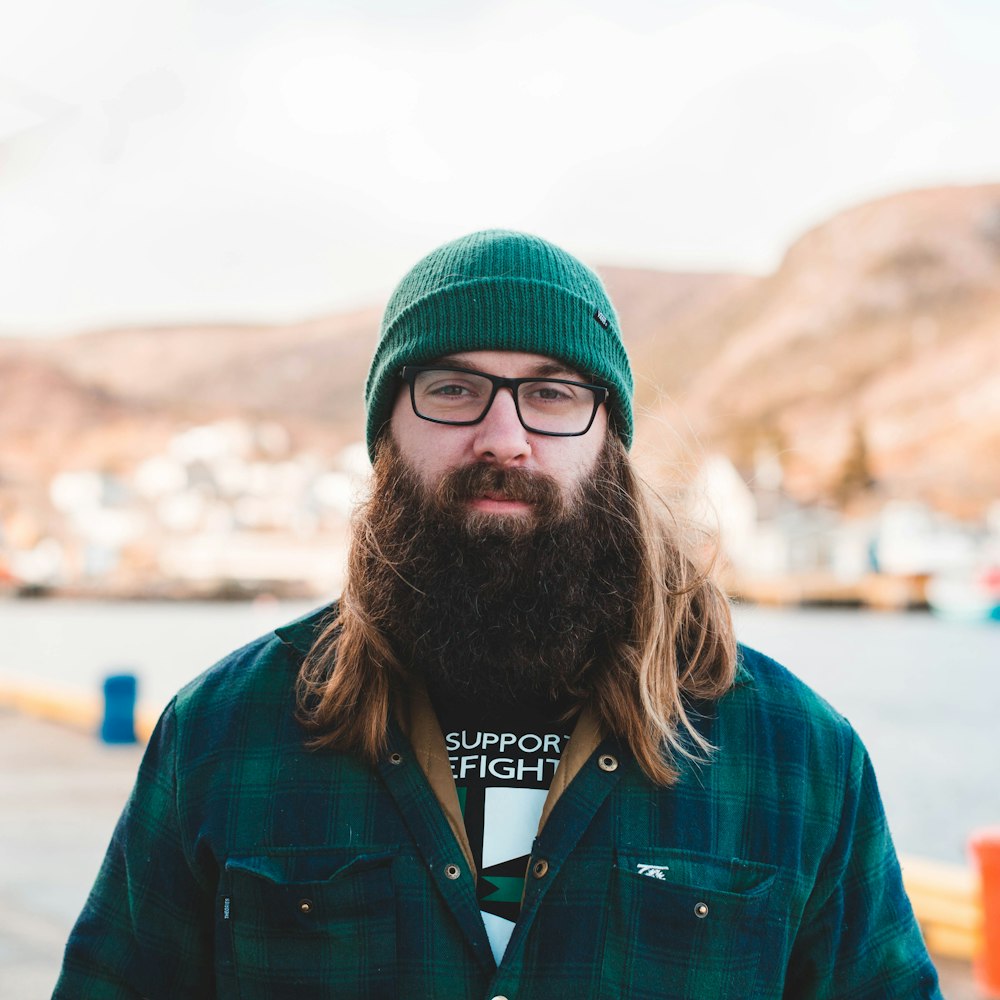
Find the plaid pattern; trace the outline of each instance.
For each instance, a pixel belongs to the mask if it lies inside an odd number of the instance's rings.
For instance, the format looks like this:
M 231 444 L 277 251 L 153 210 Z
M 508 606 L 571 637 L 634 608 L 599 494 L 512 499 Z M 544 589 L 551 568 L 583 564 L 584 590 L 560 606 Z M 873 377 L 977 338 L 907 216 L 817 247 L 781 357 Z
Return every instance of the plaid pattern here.
M 293 680 L 322 616 L 318 613 L 238 651 L 177 694 L 157 727 L 90 898 L 69 940 L 55 1000 L 243 998 L 508 998 L 522 1000 L 563 997 L 704 1000 L 763 998 L 935 998 L 941 995 L 906 898 L 868 757 L 848 723 L 775 662 L 746 649 L 738 684 L 720 703 L 699 706 L 705 733 L 720 749 L 712 765 L 689 769 L 679 787 L 665 791 L 650 787 L 624 748 L 605 740 L 560 797 L 534 845 L 532 861 L 546 860 L 547 870 L 527 876 L 522 913 L 500 969 L 495 967 L 466 862 L 404 735 L 394 727 L 388 757 L 374 770 L 342 754 L 306 752 L 293 715 Z

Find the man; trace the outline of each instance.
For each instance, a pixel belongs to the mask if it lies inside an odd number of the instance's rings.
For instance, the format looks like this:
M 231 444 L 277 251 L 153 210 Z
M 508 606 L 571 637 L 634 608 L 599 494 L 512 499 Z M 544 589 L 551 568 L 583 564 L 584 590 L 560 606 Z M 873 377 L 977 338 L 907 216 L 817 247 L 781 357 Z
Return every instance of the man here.
M 427 998 L 919 998 L 941 996 L 905 895 L 867 754 L 846 721 L 772 660 L 735 644 L 726 601 L 693 557 L 677 521 L 638 480 L 626 454 L 632 438 L 632 379 L 614 311 L 598 278 L 565 251 L 525 234 L 488 230 L 434 250 L 403 279 L 388 305 L 365 393 L 374 486 L 355 518 L 347 582 L 341 602 L 241 649 L 180 692 L 158 724 L 98 880 L 69 943 L 56 997 Z

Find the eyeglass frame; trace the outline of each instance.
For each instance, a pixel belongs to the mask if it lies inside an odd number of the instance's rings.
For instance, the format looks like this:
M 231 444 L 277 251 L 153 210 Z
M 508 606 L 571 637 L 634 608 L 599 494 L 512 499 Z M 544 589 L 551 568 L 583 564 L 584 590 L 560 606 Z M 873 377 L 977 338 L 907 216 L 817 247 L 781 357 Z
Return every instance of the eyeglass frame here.
M 498 392 L 505 388 L 510 389 L 519 423 L 526 431 L 546 436 L 559 437 L 583 436 L 590 431 L 599 408 L 608 401 L 610 390 L 605 386 L 565 379 L 537 376 L 507 378 L 474 369 L 438 364 L 434 365 L 406 365 L 399 371 L 399 378 L 407 384 L 413 413 L 420 419 L 447 426 L 473 426 L 482 422 L 490 412 Z M 474 420 L 464 421 L 441 420 L 423 415 L 418 411 L 415 396 L 415 382 L 417 375 L 426 371 L 449 371 L 479 376 L 490 380 L 492 391 L 481 415 Z M 590 417 L 584 429 L 570 432 L 541 430 L 527 425 L 521 413 L 519 399 L 519 388 L 523 383 L 550 382 L 588 389 L 592 392 L 594 403 Z

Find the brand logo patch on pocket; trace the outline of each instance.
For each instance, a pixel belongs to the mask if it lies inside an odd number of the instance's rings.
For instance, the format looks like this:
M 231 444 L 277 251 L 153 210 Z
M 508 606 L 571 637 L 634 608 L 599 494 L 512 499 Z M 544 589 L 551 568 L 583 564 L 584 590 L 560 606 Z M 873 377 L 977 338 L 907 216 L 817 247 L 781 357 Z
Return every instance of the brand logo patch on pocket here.
M 664 865 L 663 866 L 639 863 L 636 866 L 638 874 L 661 880 L 665 880 L 664 872 L 669 871 L 669 867 Z

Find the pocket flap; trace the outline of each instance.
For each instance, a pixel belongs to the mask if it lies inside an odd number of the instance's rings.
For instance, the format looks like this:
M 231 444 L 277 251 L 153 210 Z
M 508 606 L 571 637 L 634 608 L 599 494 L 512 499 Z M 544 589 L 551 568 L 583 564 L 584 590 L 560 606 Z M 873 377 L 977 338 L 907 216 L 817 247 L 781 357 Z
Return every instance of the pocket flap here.
M 750 900 L 768 896 L 778 871 L 776 866 L 760 862 L 721 857 L 693 851 L 658 848 L 652 849 L 639 849 L 625 848 L 617 851 L 615 866 L 624 874 L 629 874 L 668 887 L 724 896 L 737 896 Z
M 387 850 L 360 854 L 349 849 L 337 850 L 324 849 L 319 851 L 296 850 L 227 858 L 225 865 L 226 871 L 242 873 L 279 884 L 328 882 L 338 878 L 391 864 L 395 851 Z
M 236 928 L 251 914 L 254 922 L 266 921 L 276 929 L 280 927 L 315 933 L 366 914 L 373 914 L 393 899 L 392 852 L 347 855 L 343 852 L 322 851 L 269 854 L 229 858 L 225 866 L 227 879 L 226 894 L 231 896 L 231 919 Z

